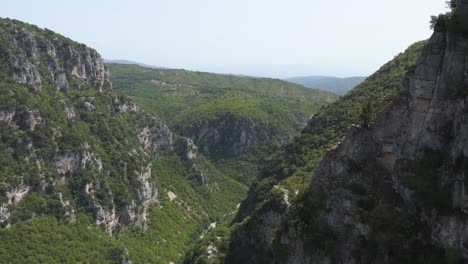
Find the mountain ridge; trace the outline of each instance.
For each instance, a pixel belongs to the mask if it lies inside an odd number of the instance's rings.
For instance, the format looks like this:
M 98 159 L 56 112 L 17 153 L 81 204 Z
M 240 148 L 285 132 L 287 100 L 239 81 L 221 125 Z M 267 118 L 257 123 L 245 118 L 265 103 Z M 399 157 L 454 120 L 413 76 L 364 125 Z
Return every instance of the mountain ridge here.
M 299 76 L 295 77 L 285 78 L 284 80 L 298 84 L 302 85 L 309 88 L 313 88 L 326 91 L 333 92 L 339 95 L 343 95 L 350 91 L 364 81 L 368 77 L 355 76 L 351 77 L 347 77 L 339 78 L 341 77 L 323 76 Z
M 275 260 L 269 257 L 270 251 L 262 246 L 270 244 L 262 239 L 270 240 L 269 235 L 282 225 L 282 221 L 288 221 L 287 214 L 303 208 L 301 200 L 309 186 L 314 171 L 327 151 L 334 148 L 353 127 L 360 123 L 359 119 L 361 108 L 368 101 L 373 102 L 377 109 L 382 109 L 396 97 L 403 88 L 406 81 L 406 74 L 414 69 L 417 60 L 426 42 L 422 41 L 414 44 L 384 65 L 364 82 L 347 94 L 335 102 L 321 108 L 310 120 L 308 125 L 302 132 L 267 159 L 250 189 L 247 199 L 242 202 L 239 211 L 231 224 L 224 226 L 214 235 L 199 243 L 187 258 L 187 263 L 203 263 L 207 256 L 204 251 L 208 245 L 216 247 L 220 250 L 220 254 L 210 258 L 223 263 L 267 263 Z M 276 247 L 270 250 L 283 252 Z M 222 239 L 218 242 L 216 237 L 221 235 Z
M 143 111 L 128 97 L 113 91 L 108 71 L 101 57 L 95 50 L 48 30 L 16 20 L 0 19 L 0 237 L 0 261 L 7 263 L 15 262 L 28 263 L 62 263 L 67 262 L 133 263 L 179 261 L 188 248 L 212 223 L 228 218 L 245 194 L 247 187 L 221 172 L 197 150 L 197 146 L 189 139 L 176 134 L 159 118 Z
M 274 169 L 259 177 L 264 181 L 249 191 L 249 197 L 263 195 L 258 191 L 268 183 L 272 186 L 270 196 L 259 198 L 253 208 L 249 200 L 244 201 L 233 227 L 232 240 L 223 263 L 465 263 L 467 254 L 465 245 L 467 216 L 466 211 L 466 196 L 462 190 L 466 183 L 467 153 L 466 98 L 468 86 L 466 61 L 468 40 L 468 1 L 464 0 L 451 1 L 452 11 L 433 20 L 434 32 L 430 40 L 422 45 L 422 52 L 412 64 L 403 65 L 407 73 L 390 101 L 383 105 L 378 105 L 375 118 L 368 119 L 364 105 L 357 123 L 344 131 L 346 136 L 324 151 L 325 155 L 312 165 L 304 193 L 295 200 L 293 194 L 296 186 L 271 180 L 270 172 L 284 181 L 290 176 Z M 331 120 L 322 120 L 320 115 L 312 119 L 299 142 L 314 133 L 326 130 Z M 285 162 L 282 169 L 289 168 L 295 169 L 296 161 L 292 159 Z M 381 71 L 388 81 L 394 75 L 389 71 Z M 348 95 L 363 92 L 358 87 Z M 394 66 L 403 67 L 393 61 Z M 336 104 L 343 104 L 343 99 Z

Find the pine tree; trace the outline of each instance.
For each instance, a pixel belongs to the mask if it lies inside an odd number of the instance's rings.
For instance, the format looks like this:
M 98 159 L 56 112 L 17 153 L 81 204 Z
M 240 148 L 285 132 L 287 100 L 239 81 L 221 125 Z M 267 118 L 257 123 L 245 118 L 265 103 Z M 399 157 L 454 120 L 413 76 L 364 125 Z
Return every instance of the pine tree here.
M 361 107 L 360 120 L 363 128 L 370 128 L 371 123 L 374 118 L 375 114 L 375 107 L 370 100 L 368 101 L 366 101 Z

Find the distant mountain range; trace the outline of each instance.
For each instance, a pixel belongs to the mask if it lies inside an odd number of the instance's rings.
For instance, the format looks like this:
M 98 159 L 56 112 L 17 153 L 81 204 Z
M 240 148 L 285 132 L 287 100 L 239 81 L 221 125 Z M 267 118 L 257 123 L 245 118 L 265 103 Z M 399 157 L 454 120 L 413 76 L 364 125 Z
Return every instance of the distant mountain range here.
M 343 78 L 317 75 L 294 77 L 283 77 L 288 75 L 286 72 L 282 73 L 278 72 L 272 75 L 273 74 L 267 72 L 252 74 L 247 74 L 241 70 L 227 70 L 229 69 L 221 70 L 210 69 L 196 69 L 195 72 L 215 73 L 230 76 L 247 77 L 260 78 L 258 77 L 267 78 L 280 79 L 310 88 L 332 92 L 339 95 L 343 95 L 358 85 L 367 78 L 359 76 L 355 77 Z M 146 64 L 139 62 L 128 60 L 116 60 L 104 59 L 105 64 L 129 64 L 136 65 L 147 68 L 158 69 L 171 69 L 171 68 Z M 249 69 L 249 66 L 244 66 L 248 69 Z M 284 68 L 287 69 L 286 65 Z
M 305 76 L 301 77 L 293 77 L 284 79 L 284 80 L 305 86 L 305 87 L 318 89 L 320 90 L 329 91 L 341 95 L 343 95 L 364 81 L 368 77 L 355 77 L 343 78 L 323 76 Z
M 170 69 L 166 67 L 165 67 L 150 65 L 142 63 L 129 60 L 116 60 L 104 59 L 104 63 L 109 64 L 129 64 L 138 65 L 142 67 L 156 69 Z

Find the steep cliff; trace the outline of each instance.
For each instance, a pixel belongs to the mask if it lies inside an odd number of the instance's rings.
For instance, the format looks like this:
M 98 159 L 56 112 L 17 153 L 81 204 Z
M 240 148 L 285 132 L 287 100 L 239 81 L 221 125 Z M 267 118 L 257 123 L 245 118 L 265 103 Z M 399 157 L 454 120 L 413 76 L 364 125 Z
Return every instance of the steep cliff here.
M 7 263 L 17 261 L 21 263 L 34 262 L 51 263 L 70 262 L 131 263 L 132 260 L 139 263 L 162 261 L 167 262 L 179 260 L 190 245 L 212 222 L 219 221 L 230 214 L 246 193 L 246 187 L 221 173 L 201 154 L 192 140 L 177 135 L 155 116 L 144 112 L 128 98 L 113 91 L 108 71 L 99 54 L 94 50 L 51 31 L 11 19 L 0 19 L 0 262 Z
M 333 103 L 321 108 L 301 134 L 283 146 L 280 151 L 275 152 L 263 165 L 259 176 L 250 189 L 248 197 L 241 205 L 233 226 L 221 225 L 199 242 L 192 252 L 187 257 L 187 263 L 197 263 L 205 261 L 212 263 L 218 263 L 222 260 L 230 242 L 230 230 L 238 228 L 239 239 L 234 239 L 229 252 L 247 257 L 260 256 L 262 237 L 255 236 L 263 225 L 256 220 L 262 219 L 264 214 L 279 211 L 278 215 L 285 214 L 283 205 L 286 200 L 289 207 L 301 207 L 301 198 L 308 187 L 314 171 L 324 154 L 342 140 L 344 135 L 360 122 L 360 114 L 362 106 L 369 102 L 374 102 L 376 109 L 383 109 L 402 91 L 407 80 L 406 75 L 415 68 L 417 61 L 426 42 L 422 41 L 414 44 L 405 51 L 383 66 L 363 83 L 345 96 Z M 209 246 L 218 250 L 207 255 L 207 250 Z
M 424 48 L 416 66 L 410 68 L 409 78 L 403 83 L 402 88 L 388 105 L 379 107 L 380 111 L 370 127 L 352 126 L 339 144 L 329 150 L 317 166 L 311 165 L 314 170 L 310 185 L 292 203 L 291 190 L 276 184 L 272 192 L 272 198 L 265 200 L 253 194 L 248 197 L 257 197 L 254 202 L 247 200 L 234 229 L 226 263 L 463 263 L 468 257 L 466 246 L 467 233 L 466 196 L 465 192 L 468 155 L 467 151 L 468 67 L 467 60 L 468 34 L 466 20 L 468 16 L 468 0 L 452 1 L 453 12 L 439 18 L 436 22 L 434 34 Z M 314 117 L 304 133 L 309 134 L 319 131 L 327 131 L 329 124 Z
M 96 224 L 103 225 L 108 232 L 112 232 L 118 224 L 144 226 L 149 203 L 156 202 L 157 193 L 151 178 L 151 157 L 171 147 L 174 135 L 157 120 L 139 113 L 137 107 L 126 99 L 113 93 L 108 72 L 102 59 L 96 51 L 52 32 L 16 21 L 1 19 L 0 24 L 0 48 L 2 73 L 1 86 L 1 121 L 2 153 L 1 180 L 2 200 L 0 224 L 4 226 L 39 215 L 50 214 L 74 223 L 76 212 L 83 208 L 94 215 Z M 152 137 L 143 139 L 141 135 L 147 126 L 157 128 Z M 138 139 L 145 140 L 157 146 L 149 149 Z M 41 207 L 34 207 L 29 203 L 40 203 Z M 28 201 L 34 196 L 34 201 Z

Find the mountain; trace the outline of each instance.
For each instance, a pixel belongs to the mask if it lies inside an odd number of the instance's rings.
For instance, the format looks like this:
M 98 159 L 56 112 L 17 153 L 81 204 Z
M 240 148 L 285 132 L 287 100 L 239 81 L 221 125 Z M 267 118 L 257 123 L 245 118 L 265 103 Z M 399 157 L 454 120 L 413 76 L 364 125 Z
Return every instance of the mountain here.
M 257 163 L 299 131 L 319 108 L 336 99 L 337 95 L 305 88 L 279 80 L 259 79 L 162 69 L 149 69 L 134 65 L 110 64 L 111 74 L 100 55 L 95 50 L 51 31 L 15 20 L 0 18 L 0 262 L 39 263 L 161 263 L 180 262 L 194 244 L 216 226 L 231 222 L 242 199 L 246 197 L 248 186 L 257 172 Z M 131 98 L 119 92 L 129 93 Z
M 307 236 L 308 234 L 296 229 L 292 230 L 290 235 L 281 232 L 288 229 L 288 223 L 298 223 L 300 228 L 307 221 L 294 214 L 302 215 L 305 208 L 303 200 L 312 183 L 314 172 L 327 152 L 335 147 L 342 141 L 344 136 L 360 124 L 361 107 L 371 101 L 378 110 L 386 108 L 405 88 L 407 81 L 407 75 L 414 69 L 426 41 L 416 43 L 390 61 L 350 92 L 335 102 L 320 109 L 309 122 L 301 134 L 294 138 L 271 156 L 265 163 L 260 171 L 259 175 L 249 190 L 248 198 L 243 201 L 236 217 L 230 225 L 225 225 L 200 241 L 186 259 L 187 263 L 215 263 L 210 261 L 214 260 L 226 263 L 280 263 L 288 256 L 287 252 L 296 248 L 289 244 L 283 245 L 281 241 L 289 241 L 289 235 Z M 324 240 L 329 235 L 328 230 L 316 228 L 323 232 L 322 237 L 314 237 L 319 241 Z M 217 249 L 219 254 L 206 254 L 208 247 Z M 320 244 L 322 248 L 329 244 Z M 299 243 L 296 249 L 301 250 Z
M 286 81 L 302 85 L 309 88 L 313 88 L 321 90 L 335 93 L 339 95 L 343 95 L 345 94 L 364 81 L 367 77 L 356 77 L 340 78 L 336 77 L 316 76 L 306 76 L 302 77 L 294 77 L 283 79 Z
M 284 146 L 283 150 L 273 155 L 252 187 L 225 239 L 232 240 L 216 243 L 221 239 L 210 237 L 202 243 L 213 249 L 219 244 L 225 251 L 217 256 L 225 263 L 466 263 L 468 253 L 465 246 L 467 221 L 465 188 L 467 179 L 468 149 L 467 103 L 468 85 L 466 60 L 468 37 L 468 0 L 451 1 L 453 11 L 433 19 L 434 33 L 429 41 L 415 44 L 394 59 L 344 97 L 327 107 L 312 119 L 302 134 Z M 190 263 L 217 259 L 199 250 L 191 255 Z M 196 249 L 204 249 L 200 244 Z
M 142 110 L 130 98 L 114 92 L 107 68 L 99 54 L 95 50 L 48 30 L 15 20 L 0 18 L 0 263 L 160 263 L 179 262 L 192 244 L 212 226 L 219 222 L 232 217 L 237 205 L 246 195 L 247 187 L 215 167 L 198 149 L 191 139 L 176 134 L 159 118 Z
M 321 107 L 337 98 L 335 94 L 305 88 L 298 85 L 275 79 L 255 78 L 187 71 L 183 70 L 151 69 L 133 65 L 108 64 L 115 89 L 130 96 L 146 111 L 160 116 L 175 131 L 179 134 L 192 139 L 202 153 L 218 164 L 222 170 L 243 183 L 250 184 L 257 170 L 257 163 L 301 130 L 306 125 L 308 118 Z
M 115 60 L 105 59 L 103 60 L 105 64 L 129 64 L 138 65 L 142 67 L 148 68 L 159 69 L 167 69 L 166 67 L 162 67 L 158 66 L 150 65 L 138 62 L 127 60 Z

